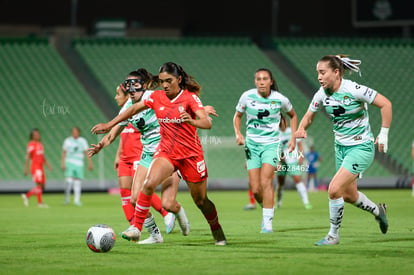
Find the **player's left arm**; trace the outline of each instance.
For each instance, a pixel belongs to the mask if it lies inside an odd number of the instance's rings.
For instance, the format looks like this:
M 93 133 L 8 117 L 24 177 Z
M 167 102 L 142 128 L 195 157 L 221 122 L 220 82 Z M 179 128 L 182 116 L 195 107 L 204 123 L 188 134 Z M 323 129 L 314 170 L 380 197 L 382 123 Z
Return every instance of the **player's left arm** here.
M 296 143 L 296 134 L 298 122 L 298 118 L 296 113 L 292 107 L 291 110 L 288 112 L 287 113 L 290 118 L 291 136 L 288 147 L 289 148 L 289 152 L 292 152 L 294 149 L 295 151 Z
M 379 93 L 377 93 L 374 100 L 373 99 L 372 105 L 376 106 L 376 107 L 380 108 L 382 121 L 381 128 L 380 132 L 375 141 L 375 144 L 379 143 L 378 144 L 378 148 L 379 152 L 383 152 L 386 153 L 388 148 L 388 134 L 389 130 L 392 120 L 392 104 L 389 99 Z
M 188 113 L 185 110 L 180 113 L 180 117 L 182 121 L 188 123 L 193 126 L 197 128 L 204 129 L 211 129 L 212 125 L 211 120 L 206 111 L 204 106 L 203 106 L 201 101 L 197 95 L 193 94 L 189 100 L 189 108 L 195 113 L 196 117 L 196 118 L 192 119 L 194 118 Z
M 52 171 L 52 167 L 49 162 L 48 162 L 46 158 L 44 158 L 45 163 L 49 170 Z
M 180 116 L 183 122 L 186 122 L 193 126 L 197 128 L 204 129 L 211 129 L 212 125 L 211 121 L 203 107 L 202 109 L 198 109 L 195 113 L 198 118 L 199 119 L 193 119 L 189 113 L 185 112 L 185 111 L 180 114 Z

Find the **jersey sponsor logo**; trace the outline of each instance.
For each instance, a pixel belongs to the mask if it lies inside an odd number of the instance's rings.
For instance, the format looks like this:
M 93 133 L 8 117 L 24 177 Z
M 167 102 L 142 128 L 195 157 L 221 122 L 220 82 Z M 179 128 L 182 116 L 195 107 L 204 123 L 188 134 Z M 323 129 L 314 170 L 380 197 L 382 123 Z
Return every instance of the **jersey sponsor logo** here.
M 312 103 L 315 108 L 318 108 L 319 105 L 318 102 L 314 102 Z
M 259 118 L 257 119 L 264 119 L 262 118 L 266 117 L 270 115 L 270 112 L 267 110 L 260 110 L 258 113 L 257 117 Z
M 182 119 L 181 118 L 177 118 L 175 117 L 173 118 L 158 118 L 159 123 L 182 123 Z

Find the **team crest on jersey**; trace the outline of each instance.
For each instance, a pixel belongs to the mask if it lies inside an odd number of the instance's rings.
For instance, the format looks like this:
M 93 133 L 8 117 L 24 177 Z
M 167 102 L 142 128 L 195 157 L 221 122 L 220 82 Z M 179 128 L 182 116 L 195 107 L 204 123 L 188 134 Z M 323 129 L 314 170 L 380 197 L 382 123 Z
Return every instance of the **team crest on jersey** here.
M 162 106 L 158 109 L 161 111 L 162 111 L 166 108 L 163 106 Z
M 183 105 L 179 105 L 178 110 L 181 114 L 182 113 L 186 110 L 185 109 Z
M 270 108 L 273 110 L 277 108 L 278 107 L 275 101 L 272 101 L 270 104 Z
M 343 100 L 342 101 L 343 104 L 346 105 L 350 105 L 352 101 L 348 96 L 344 96 Z
M 198 103 L 199 107 L 203 107 L 202 103 L 198 96 L 194 94 L 192 95 L 194 99 L 197 103 Z

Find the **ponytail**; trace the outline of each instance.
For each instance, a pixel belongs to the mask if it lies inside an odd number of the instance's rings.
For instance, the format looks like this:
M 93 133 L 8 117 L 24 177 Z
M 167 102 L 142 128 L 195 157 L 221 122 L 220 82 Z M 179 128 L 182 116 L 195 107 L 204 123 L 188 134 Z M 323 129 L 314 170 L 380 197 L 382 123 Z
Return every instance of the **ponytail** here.
M 345 71 L 356 72 L 361 76 L 361 71 L 359 67 L 361 63 L 361 60 L 351 59 L 346 56 L 348 55 L 328 55 L 321 58 L 320 61 L 325 61 L 329 63 L 329 65 L 333 70 L 338 69 L 340 73 L 341 76 L 343 76 Z

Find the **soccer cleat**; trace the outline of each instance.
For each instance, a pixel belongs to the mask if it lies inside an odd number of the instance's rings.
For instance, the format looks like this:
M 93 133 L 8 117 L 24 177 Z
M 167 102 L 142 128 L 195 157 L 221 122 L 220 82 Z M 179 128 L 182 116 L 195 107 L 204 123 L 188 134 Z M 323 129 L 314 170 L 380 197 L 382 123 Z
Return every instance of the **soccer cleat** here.
M 312 205 L 308 203 L 309 204 L 305 204 L 305 209 L 309 210 L 312 209 Z
M 128 230 L 121 233 L 122 238 L 123 238 L 129 241 L 138 242 L 141 236 L 141 232 L 135 227 L 131 227 L 133 228 L 129 228 Z
M 278 201 L 276 207 L 278 209 L 280 209 L 282 206 L 282 202 L 280 201 Z
M 183 207 L 181 207 L 181 211 L 179 211 L 183 214 L 178 215 L 177 213 L 176 217 L 178 221 L 180 228 L 181 231 L 184 236 L 185 236 L 189 235 L 190 231 L 190 224 L 186 215 Z
M 123 232 L 129 231 L 133 229 L 135 227 L 132 223 L 132 225 L 130 225 L 127 229 L 120 233 L 118 234 L 122 236 Z
M 215 241 L 215 245 L 218 246 L 223 246 L 227 245 L 227 243 L 226 238 L 223 231 L 221 227 L 219 229 L 212 231 L 213 236 Z
M 387 207 L 386 204 L 382 203 L 381 203 L 377 205 L 379 209 L 379 215 L 375 217 L 376 221 L 379 223 L 380 229 L 383 234 L 386 234 L 388 229 L 388 223 L 386 215 L 387 211 Z
M 269 233 L 273 233 L 273 232 L 272 228 L 268 228 L 262 227 L 260 233 L 265 233 L 263 234 Z
M 75 202 L 73 203 L 77 206 L 81 206 L 84 205 L 80 202 Z
M 153 233 L 155 234 L 151 234 L 150 237 L 144 240 L 138 242 L 138 244 L 150 244 L 163 243 L 163 239 L 162 235 L 158 233 L 159 234 Z
M 172 232 L 175 226 L 175 222 L 176 218 L 174 214 L 170 212 L 164 217 L 164 222 L 166 226 L 166 233 L 168 234 Z
M 27 207 L 29 206 L 29 201 L 26 195 L 27 194 L 21 194 L 21 195 L 23 202 L 24 206 Z
M 335 237 L 332 236 L 328 234 L 322 239 L 315 243 L 316 246 L 320 246 L 335 245 L 339 244 L 340 240 L 339 235 Z
M 49 208 L 49 206 L 47 204 L 41 203 L 37 205 L 39 206 L 37 207 L 42 208 Z
M 243 208 L 243 210 L 255 210 L 256 209 L 256 205 L 254 204 L 248 203 L 250 204 L 245 205 Z

